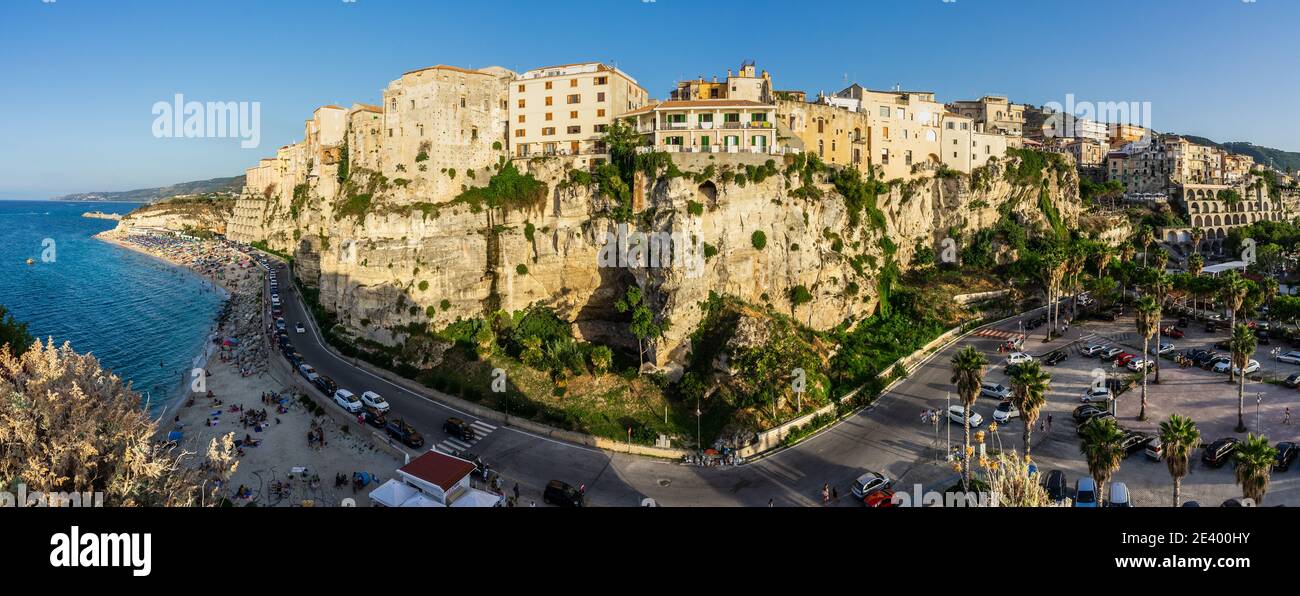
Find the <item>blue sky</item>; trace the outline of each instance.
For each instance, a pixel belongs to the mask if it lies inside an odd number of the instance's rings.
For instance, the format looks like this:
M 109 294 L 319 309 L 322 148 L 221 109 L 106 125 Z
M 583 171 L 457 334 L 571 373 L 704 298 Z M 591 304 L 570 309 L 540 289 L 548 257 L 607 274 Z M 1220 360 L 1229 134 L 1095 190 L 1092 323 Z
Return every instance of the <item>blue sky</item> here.
M 302 135 L 302 123 L 317 105 L 378 102 L 383 87 L 406 70 L 442 63 L 471 67 L 498 65 L 520 71 L 544 65 L 589 60 L 613 62 L 636 78 L 656 97 L 663 97 L 677 78 L 721 74 L 748 58 L 772 72 L 777 88 L 834 91 L 847 79 L 874 88 L 932 89 L 944 101 L 1000 93 L 1024 103 L 1065 102 L 1066 93 L 1091 101 L 1150 101 L 1154 128 L 1300 151 L 1300 121 L 1293 109 L 1300 94 L 1300 3 L 1293 0 L 1037 0 L 855 0 L 851 1 L 681 0 L 484 1 L 316 0 L 3 0 L 0 14 L 0 113 L 5 114 L 0 155 L 0 198 L 42 198 L 71 192 L 130 189 L 235 174 Z M 180 94 L 197 101 L 260 101 L 262 146 L 244 150 L 235 139 L 157 139 L 151 132 L 153 104 Z

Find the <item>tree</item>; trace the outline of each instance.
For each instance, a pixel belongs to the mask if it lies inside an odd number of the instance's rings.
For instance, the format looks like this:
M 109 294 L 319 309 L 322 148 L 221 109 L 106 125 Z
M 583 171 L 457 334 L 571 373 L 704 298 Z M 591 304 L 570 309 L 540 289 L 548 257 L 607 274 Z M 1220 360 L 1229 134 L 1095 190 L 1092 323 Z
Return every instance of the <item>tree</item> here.
M 1126 453 L 1121 444 L 1125 435 L 1112 417 L 1105 418 L 1092 418 L 1085 424 L 1081 452 L 1085 457 L 1091 477 L 1097 482 L 1098 504 L 1104 502 L 1104 488 L 1120 465 Z
M 610 347 L 599 345 L 592 348 L 589 355 L 592 368 L 594 374 L 600 375 L 608 371 L 612 364 L 612 352 Z
M 1244 279 L 1234 270 L 1229 270 L 1220 279 L 1220 297 L 1230 310 L 1230 326 L 1235 328 L 1237 313 L 1241 308 L 1249 291 L 1249 287 Z
M 1153 356 L 1156 376 L 1155 383 L 1160 384 L 1160 377 L 1161 361 L 1159 352 L 1162 341 L 1162 312 L 1167 296 L 1173 288 L 1173 279 L 1162 270 L 1157 272 L 1150 286 L 1150 291 L 1160 309 L 1161 313 L 1157 315 L 1156 336 L 1156 352 Z
M 237 464 L 215 443 L 210 451 L 217 459 L 208 461 L 203 474 L 185 465 L 188 455 L 156 441 L 158 426 L 141 406 L 141 397 L 119 378 L 102 369 L 94 356 L 76 354 L 67 343 L 57 349 L 51 341 L 44 345 L 36 343 L 20 355 L 0 347 L 0 445 L 0 480 L 25 483 L 30 492 L 103 493 L 105 505 L 121 507 L 142 506 L 196 506 L 213 502 L 218 486 L 205 480 L 204 474 L 214 474 L 216 478 L 229 478 Z
M 1023 439 L 1024 456 L 1029 457 L 1031 450 L 1031 435 L 1033 428 L 1046 401 L 1046 393 L 1050 390 L 1051 376 L 1043 370 L 1040 361 L 1034 360 L 1022 365 L 1011 380 L 1012 388 L 1012 400 L 1020 414 L 1025 427 Z
M 1272 468 L 1276 462 L 1277 450 L 1271 446 L 1267 437 L 1248 434 L 1246 440 L 1239 445 L 1234 452 L 1236 466 L 1235 475 L 1236 483 L 1242 487 L 1243 497 L 1254 501 L 1256 505 L 1261 505 L 1269 487 Z
M 639 287 L 633 286 L 628 289 L 623 298 L 616 302 L 615 307 L 620 313 L 632 313 L 632 321 L 629 326 L 629 330 L 638 339 L 639 355 L 639 365 L 644 365 L 644 358 L 647 342 L 652 342 L 662 336 L 667 328 L 666 323 L 656 322 L 654 314 L 645 303 L 642 291 Z
M 1146 410 L 1148 390 L 1147 377 L 1147 372 L 1151 354 L 1149 347 L 1150 338 L 1154 335 L 1159 325 L 1161 314 L 1161 308 L 1150 295 L 1140 297 L 1137 304 L 1135 320 L 1138 334 L 1143 337 L 1143 358 L 1141 404 L 1138 420 L 1146 420 Z
M 1257 346 L 1256 337 L 1246 325 L 1242 324 L 1234 327 L 1230 343 L 1230 347 L 1232 358 L 1232 365 L 1239 371 L 1238 404 L 1238 424 L 1235 432 L 1243 432 L 1247 430 L 1244 424 L 1244 387 L 1246 375 L 1245 370 Z
M 1154 233 L 1150 225 L 1143 225 L 1137 233 L 1136 242 L 1143 246 L 1143 266 L 1147 266 L 1147 258 L 1148 248 L 1154 241 Z
M 480 325 L 474 336 L 476 356 L 481 360 L 485 360 L 493 354 L 496 344 L 496 338 L 491 325 L 485 323 Z
M 1179 504 L 1182 478 L 1186 476 L 1189 470 L 1190 455 L 1200 443 L 1200 434 L 1194 422 L 1189 418 L 1181 416 L 1175 413 L 1167 421 L 1160 423 L 1159 438 L 1161 443 L 1162 453 L 1174 484 L 1173 497 L 1173 506 L 1178 508 Z
M 15 353 L 20 354 L 32 346 L 35 341 L 28 332 L 26 323 L 17 322 L 2 304 L 0 307 L 0 349 L 7 347 Z
M 1198 253 L 1191 254 L 1187 259 L 1187 270 L 1194 277 L 1199 277 L 1204 267 L 1204 257 Z M 1198 295 L 1193 291 L 1193 296 L 1194 298 Z
M 1193 228 L 1190 234 L 1193 247 L 1194 255 L 1200 257 L 1200 252 L 1201 242 L 1204 236 L 1204 231 L 1199 228 Z
M 971 475 L 970 462 L 973 451 L 971 444 L 970 421 L 971 408 L 980 394 L 986 366 L 988 362 L 984 355 L 972 346 L 967 346 L 955 354 L 951 361 L 952 381 L 956 386 L 958 395 L 964 405 L 964 449 L 962 455 L 962 485 L 964 490 L 970 486 Z

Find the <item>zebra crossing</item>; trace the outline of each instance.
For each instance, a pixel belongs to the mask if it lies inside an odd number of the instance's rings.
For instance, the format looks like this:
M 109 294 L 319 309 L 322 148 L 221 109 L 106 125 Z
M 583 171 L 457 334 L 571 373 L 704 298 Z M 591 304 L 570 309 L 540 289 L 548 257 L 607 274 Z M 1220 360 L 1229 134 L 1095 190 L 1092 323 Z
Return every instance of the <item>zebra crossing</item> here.
M 1021 337 L 1022 334 L 1020 332 L 997 329 L 990 329 L 978 330 L 974 335 L 976 336 L 1000 339 L 1011 339 Z
M 445 453 L 452 455 L 468 450 L 473 445 L 485 438 L 498 428 L 495 426 L 479 420 L 475 420 L 468 423 L 475 436 L 474 440 L 468 442 L 455 438 L 449 437 L 435 446 L 436 449 Z

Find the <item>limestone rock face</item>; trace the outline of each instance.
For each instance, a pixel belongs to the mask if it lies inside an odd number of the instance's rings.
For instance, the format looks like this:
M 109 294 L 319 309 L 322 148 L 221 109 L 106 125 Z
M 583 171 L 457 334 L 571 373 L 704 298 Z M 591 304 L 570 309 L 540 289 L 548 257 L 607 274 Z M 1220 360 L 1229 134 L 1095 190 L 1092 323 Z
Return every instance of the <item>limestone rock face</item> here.
M 126 232 L 132 227 L 162 229 L 174 231 L 183 231 L 187 228 L 209 230 L 224 235 L 232 212 L 233 201 L 220 199 L 214 200 L 195 200 L 179 198 L 144 206 L 120 218 L 115 230 Z
M 566 183 L 568 164 L 559 158 L 519 164 L 550 187 L 544 202 L 522 209 L 491 209 L 458 200 L 436 204 L 376 196 L 363 216 L 334 217 L 339 198 L 310 194 L 293 199 L 246 191 L 232 210 L 232 227 L 244 242 L 257 240 L 296 256 L 296 273 L 306 285 L 319 288 L 319 300 L 349 335 L 391 346 L 407 341 L 410 325 L 442 327 L 457 320 L 481 317 L 496 309 L 515 311 L 537 304 L 551 307 L 587 340 L 623 346 L 637 346 L 627 329 L 627 317 L 613 307 L 628 286 L 636 283 L 659 318 L 671 322 L 665 336 L 651 348 L 652 360 L 661 365 L 683 362 L 689 352 L 689 336 L 702 318 L 701 304 L 713 293 L 771 307 L 821 331 L 874 312 L 880 272 L 891 260 L 904 270 L 920 245 L 940 251 L 951 228 L 967 233 L 995 225 L 1006 211 L 1027 228 L 1043 232 L 1052 227 L 1040 206 L 1039 186 L 1013 183 L 996 164 L 975 184 L 970 177 L 924 177 L 909 183 L 893 183 L 875 198 L 885 226 L 876 229 L 866 215 L 853 227 L 845 201 L 824 178 L 814 181 L 821 197 L 791 190 L 801 183 L 780 173 L 743 185 L 716 175 L 707 180 L 689 175 L 636 180 L 633 221 L 620 223 L 612 217 L 613 203 L 594 186 Z M 1073 169 L 1064 173 L 1045 172 L 1047 196 L 1066 228 L 1077 225 L 1080 211 Z M 725 169 L 731 156 L 718 155 L 710 164 Z M 682 170 L 704 171 L 704 163 L 685 163 Z

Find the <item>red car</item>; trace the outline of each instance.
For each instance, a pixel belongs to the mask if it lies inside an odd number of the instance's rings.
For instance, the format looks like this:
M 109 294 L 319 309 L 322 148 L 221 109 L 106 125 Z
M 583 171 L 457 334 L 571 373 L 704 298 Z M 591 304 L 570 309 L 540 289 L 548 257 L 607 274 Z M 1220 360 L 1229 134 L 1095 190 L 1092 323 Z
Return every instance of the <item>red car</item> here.
M 1115 361 L 1118 366 L 1126 366 L 1136 355 L 1129 353 L 1125 352 L 1118 355 L 1115 359 Z
M 876 508 L 879 507 L 895 507 L 896 505 L 892 499 L 894 492 L 889 489 L 879 490 L 868 495 L 864 499 L 864 504 L 868 507 Z
M 1169 326 L 1162 331 L 1162 334 L 1167 337 L 1178 339 L 1183 338 L 1185 334 L 1182 330 L 1174 326 Z

